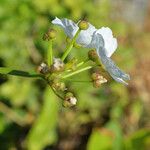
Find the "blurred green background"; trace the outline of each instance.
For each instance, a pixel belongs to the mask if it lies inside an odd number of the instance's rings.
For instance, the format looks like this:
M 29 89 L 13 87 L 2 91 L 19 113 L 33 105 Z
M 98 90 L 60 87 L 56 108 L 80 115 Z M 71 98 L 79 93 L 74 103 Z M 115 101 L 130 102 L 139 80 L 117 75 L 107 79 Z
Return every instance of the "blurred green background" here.
M 113 81 L 103 85 L 98 89 L 93 88 L 91 84 L 83 83 L 79 83 L 69 84 L 70 88 L 74 91 L 78 99 L 77 107 L 73 108 L 63 108 L 60 101 L 47 86 L 43 81 L 36 79 L 28 79 L 19 77 L 5 76 L 0 75 L 0 150 L 150 150 L 150 65 L 150 5 L 149 0 L 56 0 L 0 0 L 0 67 L 12 67 L 23 70 L 36 70 L 37 66 L 43 61 L 47 48 L 47 43 L 42 40 L 43 33 L 50 27 L 53 27 L 51 21 L 56 16 L 62 18 L 69 18 L 77 22 L 79 19 L 86 18 L 92 24 L 99 28 L 103 26 L 107 26 L 111 28 L 115 36 L 118 40 L 118 49 L 112 57 L 119 66 L 131 75 L 131 80 L 127 87 Z M 60 28 L 55 27 L 58 32 L 57 39 L 54 46 L 56 55 L 59 55 L 65 47 L 65 36 L 63 32 Z M 81 58 L 87 54 L 87 49 L 74 49 L 72 54 Z M 81 74 L 79 78 L 85 78 L 89 73 Z

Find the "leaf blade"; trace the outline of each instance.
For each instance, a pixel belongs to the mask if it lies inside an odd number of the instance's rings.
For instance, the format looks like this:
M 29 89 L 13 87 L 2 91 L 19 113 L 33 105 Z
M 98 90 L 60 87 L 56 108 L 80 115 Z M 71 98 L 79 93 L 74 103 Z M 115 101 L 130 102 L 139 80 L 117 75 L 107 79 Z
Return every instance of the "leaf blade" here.
M 11 75 L 23 77 L 32 77 L 30 78 L 35 77 L 39 77 L 43 78 L 44 77 L 40 74 L 35 73 L 37 72 L 30 72 L 18 70 L 10 68 L 4 67 L 0 67 L 0 74 L 7 75 Z

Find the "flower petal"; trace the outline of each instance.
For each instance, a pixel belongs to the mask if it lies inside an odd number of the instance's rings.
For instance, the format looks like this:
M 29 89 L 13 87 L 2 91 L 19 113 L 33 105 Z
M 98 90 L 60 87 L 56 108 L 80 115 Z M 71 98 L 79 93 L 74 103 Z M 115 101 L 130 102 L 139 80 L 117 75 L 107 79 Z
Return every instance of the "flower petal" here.
M 129 84 L 124 81 L 125 80 L 130 80 L 130 76 L 122 71 L 122 70 L 119 69 L 119 67 L 117 67 L 115 63 L 110 58 L 106 56 L 105 51 L 105 49 L 101 47 L 100 46 L 97 50 L 97 52 L 101 60 L 103 65 L 104 65 L 106 70 L 108 71 L 112 78 L 118 82 L 122 83 L 126 85 Z
M 106 27 L 103 27 L 99 29 L 95 32 L 101 34 L 104 40 L 105 46 L 105 52 L 107 57 L 110 57 L 114 52 L 117 48 L 117 41 L 115 37 L 114 39 L 112 32 L 110 28 Z
M 84 47 L 89 48 L 91 47 L 91 43 L 93 35 L 93 34 L 96 30 L 96 28 L 92 25 L 89 23 L 88 22 L 89 26 L 87 30 L 82 30 L 79 35 L 76 42 Z
M 59 26 L 63 28 L 67 36 L 71 37 L 69 38 L 73 38 L 73 37 L 77 31 L 79 27 L 76 25 L 78 24 L 76 24 L 71 20 L 64 18 L 65 19 L 60 19 L 56 17 L 52 22 L 54 24 Z
M 73 37 L 79 28 L 77 24 L 76 24 L 71 20 L 64 18 L 66 19 L 60 19 L 56 17 L 52 22 L 54 24 L 59 26 L 63 28 L 67 36 L 69 36 L 70 38 L 74 38 Z M 92 38 L 93 33 L 96 31 L 96 28 L 92 25 L 89 22 L 89 28 L 86 30 L 82 30 L 79 35 L 76 41 L 79 44 L 84 47 L 90 47 L 90 45 Z
M 100 34 L 95 31 L 93 34 L 91 42 L 88 47 L 89 48 L 103 47 L 105 46 L 105 42 L 101 34 Z

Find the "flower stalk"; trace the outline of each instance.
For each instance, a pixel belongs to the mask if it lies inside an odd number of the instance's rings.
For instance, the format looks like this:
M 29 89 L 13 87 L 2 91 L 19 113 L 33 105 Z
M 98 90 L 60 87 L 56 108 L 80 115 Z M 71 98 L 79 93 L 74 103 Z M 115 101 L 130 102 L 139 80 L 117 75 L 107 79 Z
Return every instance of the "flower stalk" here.
M 53 61 L 53 52 L 52 45 L 53 43 L 51 39 L 49 42 L 49 46 L 47 54 L 47 60 L 48 66 L 52 65 Z
M 72 76 L 80 73 L 84 71 L 88 70 L 92 68 L 92 66 L 87 66 L 87 67 L 77 70 L 69 74 L 63 76 L 62 79 L 65 79 Z
M 88 57 L 87 59 L 77 64 L 77 67 L 79 67 L 83 65 L 89 61 Z
M 64 61 L 70 52 L 78 36 L 80 32 L 80 29 L 78 29 L 78 30 L 73 38 L 69 44 L 66 48 L 66 49 L 61 59 L 63 60 L 61 61 Z

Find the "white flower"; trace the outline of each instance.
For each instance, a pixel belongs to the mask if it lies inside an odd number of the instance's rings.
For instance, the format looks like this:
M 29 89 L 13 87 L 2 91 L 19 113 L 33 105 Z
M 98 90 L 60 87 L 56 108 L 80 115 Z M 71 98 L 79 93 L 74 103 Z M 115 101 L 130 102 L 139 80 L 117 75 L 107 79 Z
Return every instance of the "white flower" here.
M 114 39 L 112 32 L 110 28 L 106 27 L 102 27 L 102 28 L 97 30 L 95 34 L 99 33 L 103 38 L 105 44 L 104 44 L 106 56 L 109 57 L 112 55 L 117 48 L 117 41 L 115 37 Z
M 67 36 L 71 38 L 72 39 L 79 28 L 77 24 L 76 24 L 71 20 L 64 18 L 66 19 L 60 19 L 56 17 L 52 22 L 54 24 L 59 26 L 63 28 Z M 93 34 L 96 30 L 96 28 L 92 25 L 89 22 L 89 28 L 86 30 L 82 30 L 79 35 L 76 41 L 76 42 L 84 47 L 90 47 L 90 46 L 92 39 Z
M 94 35 L 94 40 L 95 46 L 97 53 L 99 56 L 103 65 L 104 65 L 105 69 L 110 75 L 112 78 L 118 82 L 122 83 L 126 85 L 128 84 L 123 80 L 129 80 L 130 78 L 130 76 L 122 71 L 122 70 L 119 69 L 113 61 L 113 60 L 106 55 L 106 51 L 105 46 L 106 41 L 102 40 L 102 35 L 98 33 Z M 98 43 L 102 42 L 101 43 L 101 44 Z
M 99 29 L 97 29 L 92 25 L 89 22 L 89 28 L 86 30 L 82 30 L 79 35 L 76 41 L 79 44 L 84 47 L 89 48 L 95 48 L 101 60 L 101 61 L 105 67 L 106 71 L 108 71 L 112 78 L 118 82 L 125 84 L 128 84 L 123 80 L 128 80 L 130 79 L 129 75 L 120 70 L 110 58 L 111 56 L 117 48 L 117 40 L 113 36 L 111 29 L 107 27 L 103 27 Z M 74 36 L 78 29 L 78 25 L 73 22 L 72 20 L 64 19 L 60 19 L 56 17 L 52 22 L 54 24 L 58 25 L 63 28 L 66 34 L 71 38 Z

